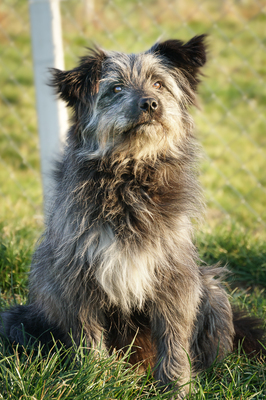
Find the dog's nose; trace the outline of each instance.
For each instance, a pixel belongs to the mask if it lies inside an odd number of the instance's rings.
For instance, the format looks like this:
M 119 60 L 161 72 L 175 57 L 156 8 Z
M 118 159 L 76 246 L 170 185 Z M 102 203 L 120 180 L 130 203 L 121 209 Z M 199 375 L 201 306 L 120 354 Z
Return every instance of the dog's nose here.
M 146 112 L 154 112 L 158 107 L 158 103 L 156 99 L 152 98 L 141 98 L 139 102 L 139 108 Z

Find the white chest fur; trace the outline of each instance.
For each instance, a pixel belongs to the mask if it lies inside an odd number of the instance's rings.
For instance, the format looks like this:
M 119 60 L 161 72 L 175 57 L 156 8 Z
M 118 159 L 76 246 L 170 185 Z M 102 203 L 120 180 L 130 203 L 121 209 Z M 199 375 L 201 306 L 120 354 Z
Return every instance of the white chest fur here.
M 119 305 L 126 313 L 132 308 L 137 308 L 141 309 L 147 296 L 152 297 L 153 290 L 154 274 L 156 266 L 156 257 L 152 252 L 137 248 L 132 243 L 122 244 L 115 236 L 109 225 L 103 225 L 98 231 L 93 234 L 94 239 L 90 244 L 87 250 L 87 254 L 88 262 L 95 265 L 96 269 L 96 279 L 109 298 L 111 304 Z

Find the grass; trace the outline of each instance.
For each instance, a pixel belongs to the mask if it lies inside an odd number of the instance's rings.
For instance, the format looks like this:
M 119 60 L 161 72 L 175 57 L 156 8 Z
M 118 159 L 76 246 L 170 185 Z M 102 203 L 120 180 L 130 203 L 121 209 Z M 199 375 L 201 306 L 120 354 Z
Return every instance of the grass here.
M 146 374 L 139 373 L 127 363 L 129 353 L 118 359 L 116 354 L 107 357 L 101 350 L 88 352 L 83 346 L 76 347 L 74 355 L 69 350 L 59 349 L 55 346 L 47 355 L 43 355 L 40 348 L 34 350 L 26 349 L 19 351 L 16 347 L 8 355 L 6 349 L 0 349 L 0 354 L 3 353 L 0 363 L 0 399 L 12 398 L 12 400 L 29 399 L 76 399 L 104 399 L 170 399 L 173 394 L 160 392 L 155 383 L 150 370 Z M 234 400 L 265 399 L 266 393 L 265 366 L 263 360 L 252 360 L 237 352 L 228 356 L 221 362 L 216 361 L 211 368 L 200 375 L 193 380 L 193 391 L 190 381 L 191 392 L 188 399 L 219 399 Z
M 198 235 L 198 245 L 201 257 L 207 264 L 214 264 L 218 262 L 222 264 L 228 264 L 229 268 L 233 270 L 233 276 L 230 280 L 234 279 L 234 283 L 243 283 L 246 285 L 257 285 L 266 286 L 266 249 L 264 240 L 259 239 L 259 237 L 247 235 L 245 229 L 236 224 L 227 223 L 215 229 L 206 230 Z
M 134 369 L 128 365 L 127 361 L 128 355 L 124 356 L 118 361 L 115 355 L 107 357 L 100 351 L 96 351 L 88 353 L 84 347 L 75 348 L 75 358 L 71 357 L 70 351 L 64 350 L 59 350 L 55 347 L 45 358 L 39 349 L 35 351 L 25 349 L 18 358 L 16 349 L 9 357 L 4 358 L 2 363 L 0 363 L 0 374 L 1 380 L 0 387 L 3 398 L 22 399 L 20 398 L 39 399 L 110 399 L 114 398 L 119 399 L 147 399 L 151 393 L 153 398 L 164 399 L 165 395 L 161 396 L 152 381 L 150 372 L 144 376 L 136 373 Z
M 95 2 L 93 17 L 84 12 L 83 2 L 70 0 L 61 3 L 66 68 L 73 67 L 78 56 L 84 54 L 84 47 L 95 42 L 106 48 L 132 52 L 148 49 L 159 37 L 175 37 L 186 40 L 195 34 L 209 33 L 210 56 L 200 91 L 200 109 L 192 111 L 196 122 L 197 132 L 206 154 L 202 161 L 200 178 L 206 191 L 207 205 L 206 224 L 197 230 L 197 244 L 202 260 L 208 264 L 225 263 L 233 273 L 228 276 L 228 288 L 232 303 L 265 319 L 266 309 L 266 236 L 265 231 L 266 219 L 265 136 L 266 120 L 265 116 L 266 88 L 263 78 L 266 72 L 265 31 L 265 0 L 236 2 L 228 0 L 222 2 L 189 0 L 185 2 L 121 0 Z M 28 6 L 27 1 L 5 0 L 0 3 L 0 242 L 0 308 L 16 303 L 26 303 L 28 272 L 35 243 L 43 228 L 42 199 L 32 63 Z M 2 347 L 0 361 L 0 399 L 126 399 L 171 398 L 166 394 L 159 394 L 150 373 L 140 375 L 128 367 L 126 358 L 118 360 L 113 356 L 107 358 L 99 353 L 87 355 L 82 347 L 77 348 L 75 361 L 63 362 L 69 355 L 66 351 L 56 349 L 45 358 L 40 351 L 33 353 L 27 348 L 19 357 L 15 348 L 11 353 Z M 232 354 L 196 378 L 193 399 L 262 399 L 266 397 L 265 366 L 262 361 L 249 360 L 245 355 Z

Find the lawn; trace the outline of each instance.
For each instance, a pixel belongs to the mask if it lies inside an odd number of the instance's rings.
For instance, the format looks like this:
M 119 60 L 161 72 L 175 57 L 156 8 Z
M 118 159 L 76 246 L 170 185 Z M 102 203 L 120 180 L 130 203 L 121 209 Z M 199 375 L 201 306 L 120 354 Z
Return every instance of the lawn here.
M 265 172 L 266 146 L 266 87 L 264 78 L 266 71 L 265 31 L 266 21 L 266 1 L 237 1 L 229 0 L 221 2 L 188 0 L 183 2 L 157 0 L 144 2 L 119 0 L 95 2 L 93 15 L 84 12 L 84 3 L 76 0 L 61 1 L 62 20 L 66 68 L 74 67 L 78 57 L 86 52 L 85 47 L 95 42 L 105 48 L 133 52 L 147 49 L 160 37 L 174 37 L 185 40 L 196 34 L 207 32 L 209 36 L 209 59 L 199 94 L 199 109 L 192 110 L 196 124 L 196 131 L 203 148 L 203 157 L 200 164 L 200 178 L 206 195 L 207 209 L 204 222 L 196 226 L 196 242 L 202 259 L 209 265 L 220 261 L 233 272 L 228 278 L 228 289 L 233 303 L 265 319 L 266 305 L 266 236 L 265 232 L 266 214 L 266 177 Z M 30 31 L 27 1 L 3 0 L 0 5 L 0 235 L 0 271 L 1 307 L 27 301 L 27 274 L 36 241 L 43 229 L 42 196 L 33 74 L 31 56 Z M 108 359 L 99 352 L 88 357 L 81 346 L 77 351 L 75 362 L 63 363 L 68 353 L 53 351 L 47 358 L 28 349 L 20 356 L 2 347 L 3 356 L 0 360 L 0 399 L 127 399 L 169 398 L 169 395 L 159 394 L 150 373 L 138 376 L 134 370 L 128 368 L 126 360 L 118 360 L 113 356 Z M 249 361 L 245 355 L 234 354 L 217 363 L 208 371 L 196 378 L 194 399 L 262 399 L 266 397 L 265 366 L 262 361 Z

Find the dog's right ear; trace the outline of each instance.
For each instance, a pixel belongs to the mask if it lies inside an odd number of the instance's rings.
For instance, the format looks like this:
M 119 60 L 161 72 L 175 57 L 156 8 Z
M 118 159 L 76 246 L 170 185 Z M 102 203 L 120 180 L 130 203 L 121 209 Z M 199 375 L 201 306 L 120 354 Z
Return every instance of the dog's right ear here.
M 99 87 L 99 81 L 101 74 L 102 64 L 106 57 L 106 54 L 100 49 L 96 48 L 96 49 L 91 50 L 89 55 L 81 58 L 80 61 L 79 66 L 69 71 L 63 71 L 53 68 L 51 71 L 53 76 L 49 84 L 54 88 L 59 97 L 67 103 L 67 106 L 74 107 L 79 101 L 84 104 L 89 103 L 92 97 L 93 96 L 98 93 Z
M 208 37 L 205 34 L 194 37 L 186 43 L 179 40 L 168 40 L 164 42 L 160 43 L 156 43 L 149 51 L 159 55 L 159 56 L 163 57 L 168 61 L 170 68 L 174 68 L 180 69 L 187 78 L 190 85 L 193 90 L 196 91 L 199 80 L 200 71 L 206 62 L 207 54 L 207 50 L 206 37 Z

